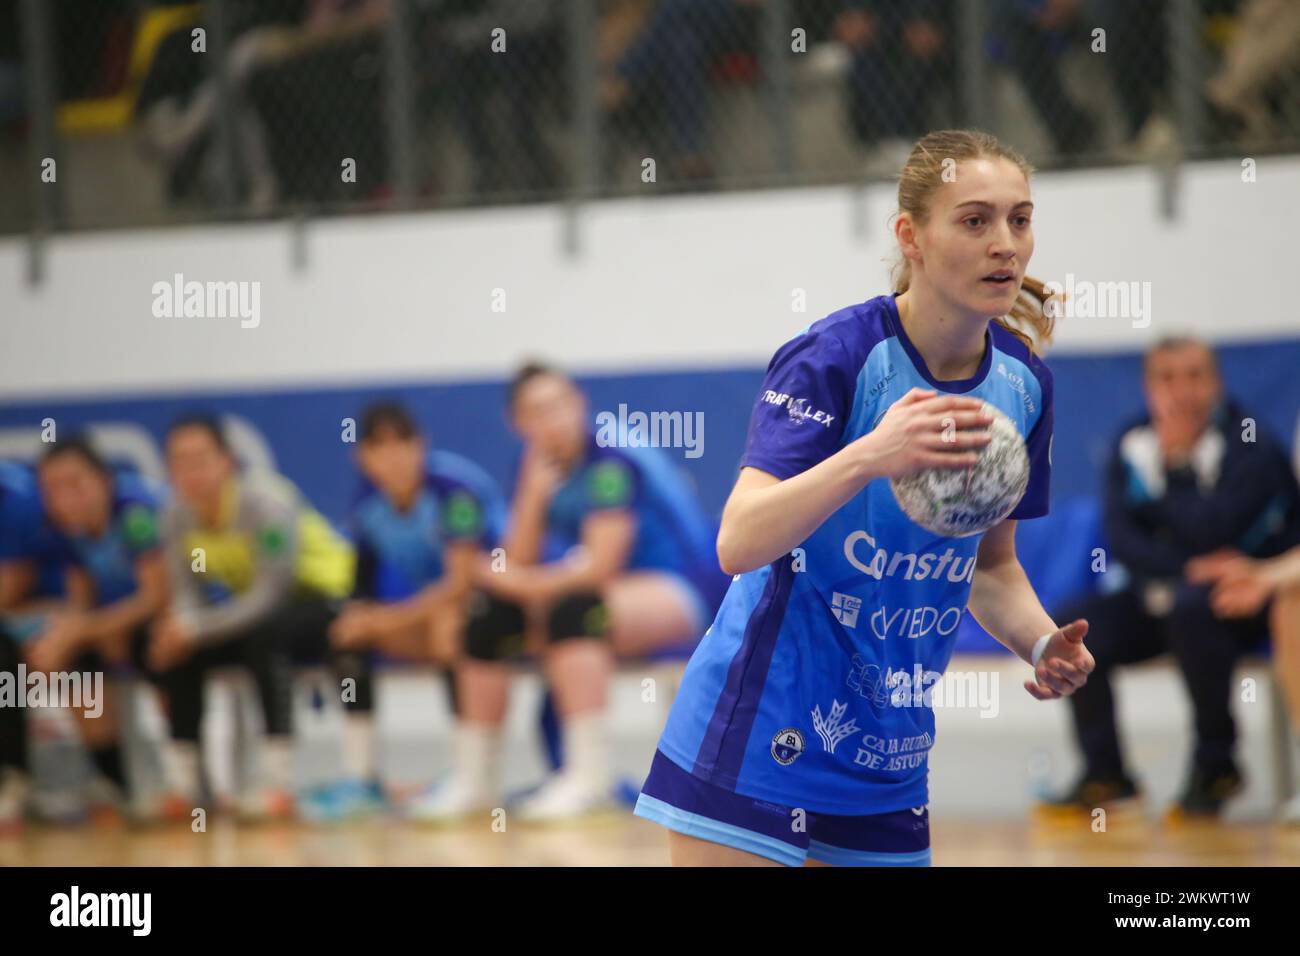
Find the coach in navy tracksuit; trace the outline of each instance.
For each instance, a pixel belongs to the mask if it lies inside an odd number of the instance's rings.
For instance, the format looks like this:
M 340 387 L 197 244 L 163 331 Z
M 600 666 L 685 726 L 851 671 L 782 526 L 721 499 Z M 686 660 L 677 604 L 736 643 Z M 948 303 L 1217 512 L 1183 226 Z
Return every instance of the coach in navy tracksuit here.
M 1210 607 L 1208 587 L 1189 583 L 1184 568 L 1191 557 L 1218 552 L 1237 552 L 1258 558 L 1275 555 L 1300 542 L 1300 492 L 1284 447 L 1255 424 L 1249 413 L 1223 394 L 1214 354 L 1206 344 L 1190 339 L 1166 339 L 1145 356 L 1144 383 L 1149 414 L 1122 433 L 1108 466 L 1105 507 L 1109 579 L 1119 570 L 1123 587 L 1082 601 L 1056 615 L 1057 619 L 1087 618 L 1091 625 L 1086 641 L 1098 665 L 1086 684 L 1069 698 L 1076 734 L 1087 765 L 1077 786 L 1054 802 L 1058 805 L 1092 807 L 1136 795 L 1136 787 L 1123 764 L 1115 722 L 1111 677 L 1114 666 L 1139 662 L 1168 651 L 1176 657 L 1192 700 L 1195 717 L 1195 745 L 1191 769 L 1178 805 L 1188 814 L 1217 814 L 1226 799 L 1243 786 L 1233 758 L 1235 729 L 1230 710 L 1231 679 L 1238 656 L 1266 642 L 1268 607 L 1248 618 L 1218 618 Z

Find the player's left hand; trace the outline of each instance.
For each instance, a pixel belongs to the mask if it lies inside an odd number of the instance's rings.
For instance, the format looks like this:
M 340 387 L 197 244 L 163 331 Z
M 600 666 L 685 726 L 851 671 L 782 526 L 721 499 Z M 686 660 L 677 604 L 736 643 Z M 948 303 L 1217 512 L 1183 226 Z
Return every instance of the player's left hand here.
M 1050 700 L 1069 695 L 1086 683 L 1087 675 L 1093 671 L 1095 662 L 1091 654 L 1083 645 L 1083 639 L 1089 628 L 1085 619 L 1078 619 L 1055 631 L 1049 640 L 1035 669 L 1035 679 L 1024 683 L 1025 689 L 1038 700 Z

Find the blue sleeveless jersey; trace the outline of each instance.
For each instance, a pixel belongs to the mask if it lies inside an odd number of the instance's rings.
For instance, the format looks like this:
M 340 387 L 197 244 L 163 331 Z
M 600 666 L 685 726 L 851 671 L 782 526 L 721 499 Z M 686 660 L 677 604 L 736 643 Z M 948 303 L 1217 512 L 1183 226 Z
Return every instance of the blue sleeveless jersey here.
M 449 543 L 467 539 L 477 541 L 488 547 L 494 546 L 504 531 L 506 505 L 497 484 L 478 465 L 456 454 L 434 449 L 426 458 L 424 483 L 412 506 L 404 512 L 396 509 L 389 499 L 367 482 L 352 512 L 353 535 L 359 551 L 355 596 L 384 601 L 397 601 L 407 599 L 442 577 L 444 570 L 443 548 Z
M 928 803 L 927 758 L 936 730 L 927 688 L 946 670 L 970 590 L 980 536 L 945 538 L 926 531 L 903 515 L 885 478 L 873 480 L 807 538 L 793 554 L 734 578 L 723 604 L 688 665 L 659 746 L 666 756 L 701 779 L 754 798 L 833 815 L 877 814 Z M 872 430 L 889 407 L 913 387 L 982 398 L 1008 415 L 1026 439 L 1032 475 L 1011 519 L 1039 517 L 1048 510 L 1053 380 L 1046 366 L 1001 325 L 989 323 L 982 364 L 970 380 L 935 381 L 902 327 L 893 296 L 883 296 L 830 314 L 777 350 L 755 404 L 742 463 L 784 479 L 801 473 Z

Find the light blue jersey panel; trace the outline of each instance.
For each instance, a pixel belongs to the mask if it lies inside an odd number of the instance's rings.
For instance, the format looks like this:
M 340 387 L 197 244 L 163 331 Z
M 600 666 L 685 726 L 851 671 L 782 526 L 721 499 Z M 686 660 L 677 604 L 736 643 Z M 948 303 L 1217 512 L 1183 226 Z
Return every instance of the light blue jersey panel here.
M 928 803 L 927 758 L 935 737 L 934 715 L 925 692 L 946 670 L 971 588 L 980 536 L 940 537 L 912 523 L 900 510 L 886 479 L 877 479 L 831 516 L 793 554 L 735 579 L 709 632 L 688 666 L 659 747 L 672 760 L 708 782 L 760 799 L 838 816 L 883 813 Z M 816 323 L 777 352 L 755 406 L 743 463 L 784 479 L 800 473 L 872 430 L 889 407 L 915 386 L 985 399 L 1007 414 L 1027 440 L 1031 466 L 1030 487 L 1010 517 L 1029 518 L 1046 513 L 1050 470 L 1051 378 L 1044 364 L 1003 327 L 990 323 L 982 365 L 971 379 L 938 383 L 905 335 L 891 295 L 842 310 Z
M 94 585 L 96 605 L 108 605 L 134 594 L 139 586 L 136 573 L 137 562 L 146 555 L 160 552 L 161 546 L 160 512 L 167 498 L 166 487 L 136 473 L 121 471 L 114 474 L 110 525 L 100 537 L 72 536 L 68 538 L 72 562 L 83 568 Z

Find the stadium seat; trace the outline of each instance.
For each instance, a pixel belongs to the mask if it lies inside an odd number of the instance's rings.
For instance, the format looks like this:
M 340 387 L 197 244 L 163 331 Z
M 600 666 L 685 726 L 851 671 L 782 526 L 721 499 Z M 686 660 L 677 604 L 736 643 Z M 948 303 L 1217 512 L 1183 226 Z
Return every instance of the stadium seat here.
M 61 135 L 97 134 L 118 131 L 129 125 L 134 114 L 137 97 L 162 40 L 169 34 L 196 22 L 200 12 L 200 4 L 142 10 L 134 31 L 126 78 L 120 89 L 108 96 L 67 101 L 58 106 L 57 125 Z

